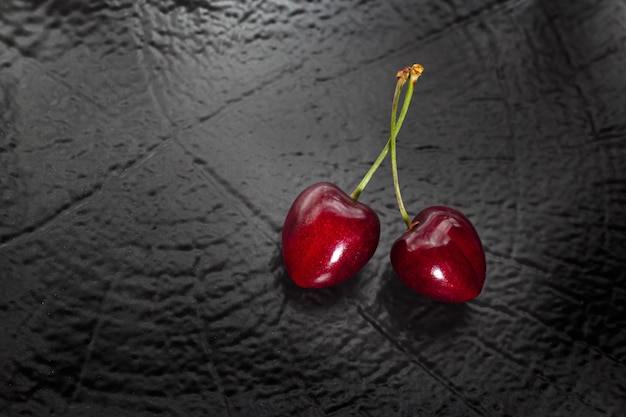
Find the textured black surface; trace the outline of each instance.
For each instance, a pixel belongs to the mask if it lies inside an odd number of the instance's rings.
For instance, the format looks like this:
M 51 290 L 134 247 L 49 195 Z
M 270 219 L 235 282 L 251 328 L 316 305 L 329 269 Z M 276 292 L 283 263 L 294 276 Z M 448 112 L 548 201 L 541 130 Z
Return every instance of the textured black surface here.
M 292 416 L 626 416 L 626 5 L 622 0 L 540 1 L 223 1 L 1 1 L 0 14 L 0 414 L 4 416 Z M 433 203 L 454 206 L 469 216 L 480 233 L 487 252 L 488 274 L 484 291 L 476 300 L 462 305 L 441 305 L 409 292 L 391 270 L 387 251 L 404 227 L 395 205 L 388 164 L 384 165 L 360 199 L 381 214 L 382 239 L 374 258 L 356 277 L 332 289 L 302 291 L 287 278 L 280 255 L 280 232 L 285 213 L 298 193 L 313 182 L 332 181 L 350 193 L 387 139 L 389 109 L 397 70 L 418 61 L 426 67 L 399 140 L 400 175 L 410 215 Z

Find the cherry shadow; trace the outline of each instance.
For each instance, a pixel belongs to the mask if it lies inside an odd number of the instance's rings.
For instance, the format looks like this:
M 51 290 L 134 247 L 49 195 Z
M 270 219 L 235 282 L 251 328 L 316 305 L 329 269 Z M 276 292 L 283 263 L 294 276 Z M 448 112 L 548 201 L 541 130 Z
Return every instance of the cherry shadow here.
M 415 292 L 405 285 L 395 273 L 390 265 L 383 274 L 384 283 L 377 297 L 377 304 L 386 310 L 393 326 L 398 330 L 413 332 L 433 337 L 451 332 L 465 325 L 470 315 L 467 303 L 444 303 L 432 300 Z

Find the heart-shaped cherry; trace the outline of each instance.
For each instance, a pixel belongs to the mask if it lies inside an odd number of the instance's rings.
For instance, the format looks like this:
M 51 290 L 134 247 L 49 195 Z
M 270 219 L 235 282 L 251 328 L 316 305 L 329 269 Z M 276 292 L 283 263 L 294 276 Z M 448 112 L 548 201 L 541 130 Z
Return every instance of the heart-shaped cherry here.
M 380 234 L 380 222 L 378 216 L 370 207 L 355 200 L 333 184 L 326 182 L 321 182 L 308 187 L 297 197 L 287 214 L 282 233 L 282 249 L 284 261 L 288 274 L 298 286 L 306 288 L 319 288 L 331 286 L 346 280 L 358 272 L 371 258 L 377 247 Z
M 484 251 L 479 236 L 469 219 L 457 210 L 441 206 L 434 206 L 422 210 L 412 221 L 413 226 L 394 242 L 390 256 L 394 270 L 404 283 L 417 292 L 438 301 L 455 303 L 468 301 L 478 296 L 483 287 L 486 273 L 486 264 Z

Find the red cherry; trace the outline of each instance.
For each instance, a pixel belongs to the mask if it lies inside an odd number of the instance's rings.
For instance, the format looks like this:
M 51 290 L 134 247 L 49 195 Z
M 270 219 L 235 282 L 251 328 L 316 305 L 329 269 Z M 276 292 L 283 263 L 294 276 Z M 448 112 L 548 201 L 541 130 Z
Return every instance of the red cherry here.
M 440 205 L 423 209 L 414 219 L 412 224 L 417 223 L 394 242 L 391 251 L 391 263 L 398 276 L 411 288 L 421 294 L 438 301 L 447 302 L 464 302 L 477 297 L 483 288 L 486 272 L 486 263 L 484 251 L 478 234 L 469 219 L 457 210 Z
M 298 286 L 306 288 L 320 288 L 335 285 L 353 276 L 367 263 L 374 253 L 378 244 L 380 233 L 380 222 L 376 213 L 366 205 L 352 199 L 338 187 L 330 183 L 322 182 L 310 186 L 297 197 L 287 214 L 282 233 L 282 252 L 287 271 L 292 279 Z

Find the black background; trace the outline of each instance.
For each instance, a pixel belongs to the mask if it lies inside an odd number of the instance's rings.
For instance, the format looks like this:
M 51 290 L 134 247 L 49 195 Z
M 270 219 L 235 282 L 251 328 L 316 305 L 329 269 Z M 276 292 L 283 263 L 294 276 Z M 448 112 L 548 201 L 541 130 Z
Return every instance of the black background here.
M 626 414 L 626 219 L 626 5 L 622 0 L 540 1 L 278 1 L 7 1 L 0 5 L 0 414 L 10 416 L 293 416 L 617 416 Z M 379 212 L 382 224 L 381 243 L 372 260 L 356 277 L 334 288 L 306 291 L 295 286 L 286 274 L 280 254 L 281 223 L 293 199 L 310 184 L 329 180 L 350 193 L 386 142 L 396 70 L 416 62 L 425 66 L 398 144 L 401 184 L 410 215 L 437 203 L 461 209 L 477 227 L 487 253 L 488 277 L 479 298 L 463 305 L 438 304 L 409 291 L 392 271 L 387 251 L 404 229 L 395 201 L 387 161 L 359 199 Z

